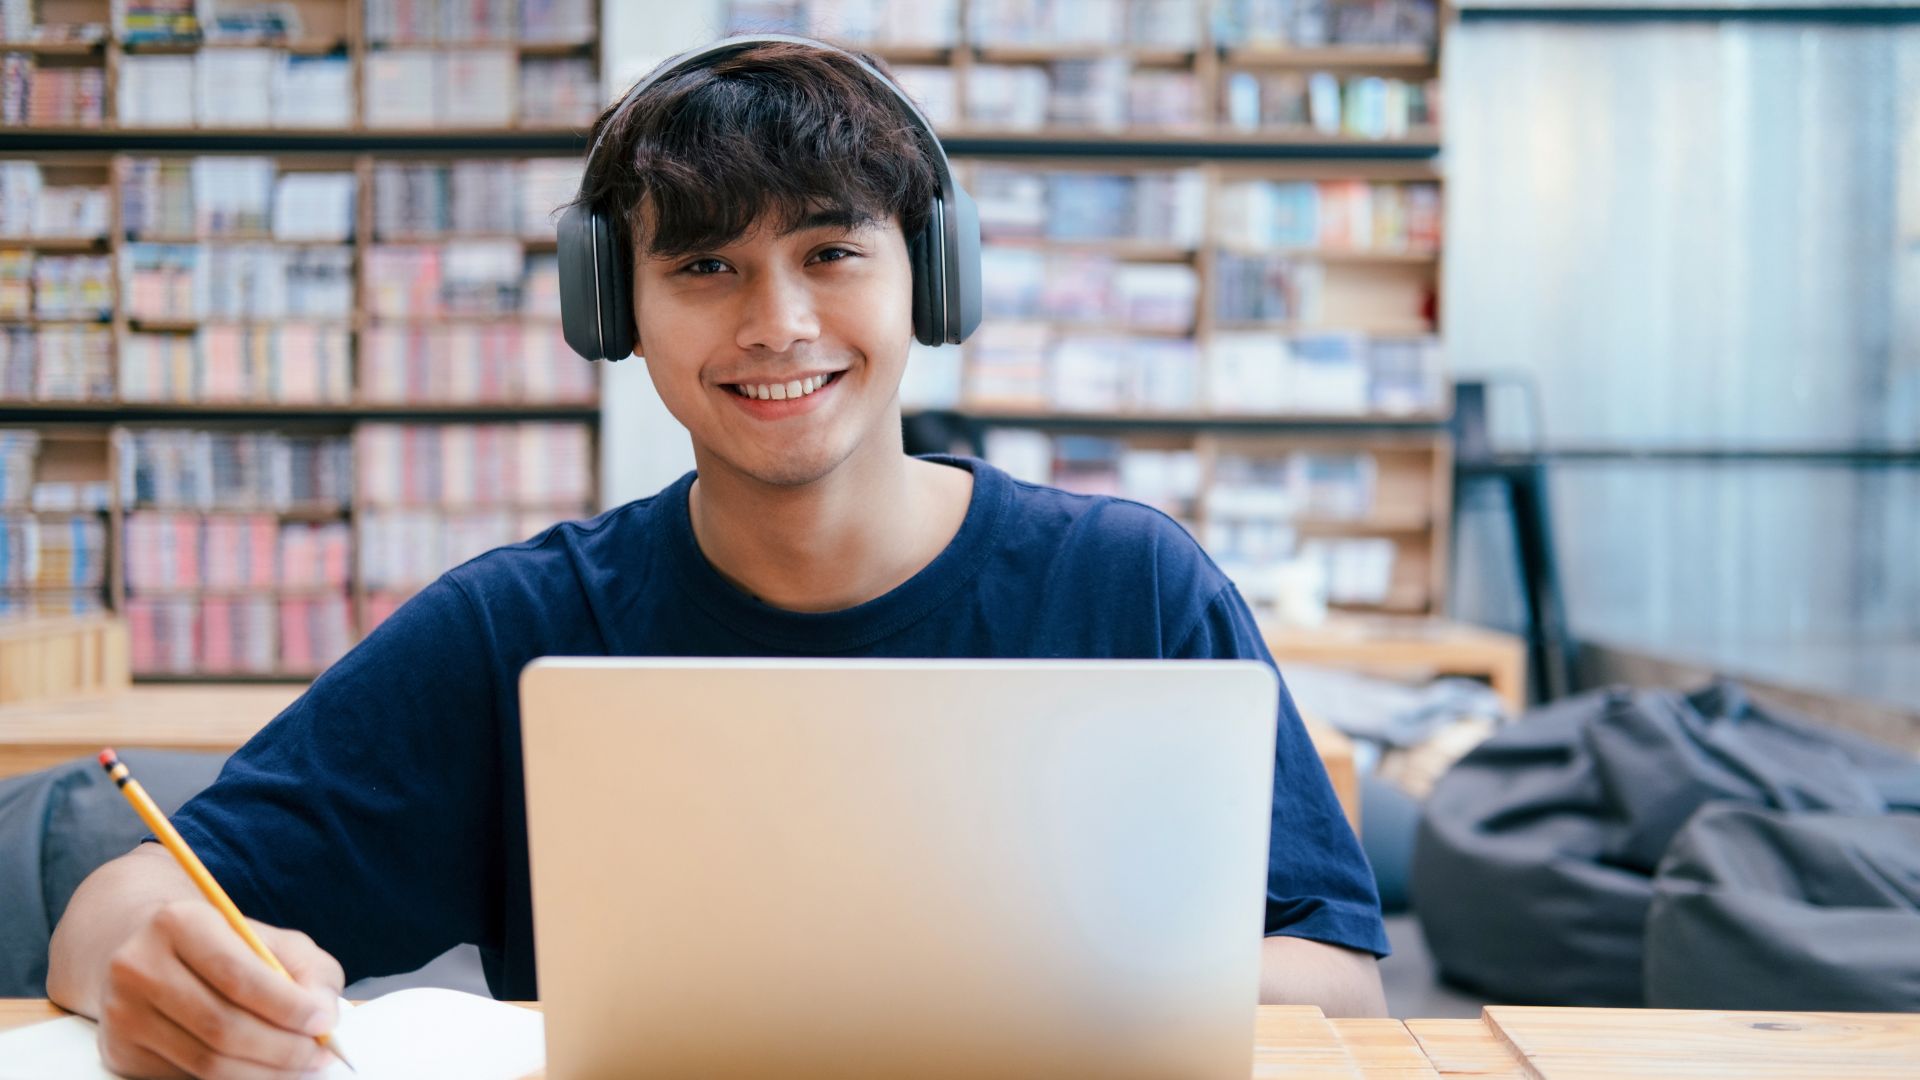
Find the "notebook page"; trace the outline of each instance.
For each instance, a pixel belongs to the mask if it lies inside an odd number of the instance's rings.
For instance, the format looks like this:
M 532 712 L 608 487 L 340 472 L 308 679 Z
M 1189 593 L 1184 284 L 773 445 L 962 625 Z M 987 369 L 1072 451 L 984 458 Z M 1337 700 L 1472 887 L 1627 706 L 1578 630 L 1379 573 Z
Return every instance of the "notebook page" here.
M 538 1012 L 456 991 L 434 989 L 398 991 L 356 1008 L 343 1003 L 336 1038 L 360 1071 L 355 1074 L 336 1061 L 324 1075 L 327 1080 L 516 1080 L 544 1069 L 544 1019 Z M 0 1034 L 0 1080 L 115 1080 L 99 1061 L 94 1022 L 78 1017 L 65 1017 Z

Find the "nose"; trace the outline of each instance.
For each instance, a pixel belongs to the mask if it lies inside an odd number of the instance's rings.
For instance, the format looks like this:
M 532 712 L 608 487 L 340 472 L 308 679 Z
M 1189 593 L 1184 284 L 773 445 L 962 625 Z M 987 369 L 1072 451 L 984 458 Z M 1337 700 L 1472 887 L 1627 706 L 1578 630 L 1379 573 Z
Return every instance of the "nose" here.
M 800 272 L 774 268 L 754 275 L 743 290 L 736 342 L 743 350 L 764 350 L 782 354 L 798 343 L 816 340 L 819 332 L 819 322 L 811 289 Z

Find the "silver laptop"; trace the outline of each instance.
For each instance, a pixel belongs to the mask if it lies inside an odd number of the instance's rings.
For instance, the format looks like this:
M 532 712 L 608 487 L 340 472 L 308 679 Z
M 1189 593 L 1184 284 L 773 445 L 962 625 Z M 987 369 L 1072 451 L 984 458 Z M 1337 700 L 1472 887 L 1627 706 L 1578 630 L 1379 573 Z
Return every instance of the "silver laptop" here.
M 546 659 L 522 673 L 521 694 L 537 969 L 553 1080 L 648 1076 L 1229 1078 L 1251 1075 L 1266 873 L 1278 680 L 1257 662 Z

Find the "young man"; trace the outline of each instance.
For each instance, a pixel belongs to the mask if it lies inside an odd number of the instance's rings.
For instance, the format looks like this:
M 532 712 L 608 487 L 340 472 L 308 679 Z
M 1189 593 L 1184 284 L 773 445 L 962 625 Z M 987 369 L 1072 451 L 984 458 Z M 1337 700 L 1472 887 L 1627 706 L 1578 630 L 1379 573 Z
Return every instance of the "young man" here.
M 666 406 L 691 434 L 698 470 L 654 496 L 480 557 L 448 573 L 392 616 L 232 759 L 216 784 L 180 812 L 175 823 L 302 984 L 290 986 L 250 955 L 161 849 L 149 844 L 98 870 L 75 895 L 53 939 L 49 996 L 100 1021 L 106 1062 L 133 1075 L 273 1076 L 319 1064 L 311 1034 L 330 1029 L 334 995 L 346 978 L 410 970 L 460 942 L 478 943 L 497 996 L 535 998 L 516 686 L 521 667 L 539 655 L 1270 658 L 1242 598 L 1185 533 L 1158 512 L 1121 500 L 1079 496 L 1017 482 L 981 461 L 905 456 L 897 391 L 912 334 L 910 251 L 936 192 L 935 159 L 897 98 L 844 53 L 802 44 L 770 44 L 669 75 L 602 119 L 582 196 L 631 227 L 637 347 Z M 1384 1012 L 1374 955 L 1387 951 L 1371 877 L 1293 707 L 1282 695 L 1263 971 L 1264 1000 L 1313 1002 L 1342 1015 Z

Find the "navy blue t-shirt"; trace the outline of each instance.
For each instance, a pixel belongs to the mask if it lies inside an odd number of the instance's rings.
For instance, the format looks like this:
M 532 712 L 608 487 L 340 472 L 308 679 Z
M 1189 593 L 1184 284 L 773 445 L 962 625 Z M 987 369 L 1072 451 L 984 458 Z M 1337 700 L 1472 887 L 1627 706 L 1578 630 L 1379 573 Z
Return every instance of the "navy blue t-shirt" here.
M 1126 500 L 1072 494 L 1020 481 L 979 460 L 935 458 L 974 473 L 973 495 L 961 528 L 946 549 L 904 585 L 858 607 L 830 613 L 797 613 L 768 606 L 727 583 L 699 552 L 688 513 L 691 473 L 656 495 L 480 556 L 450 571 L 399 609 L 234 756 L 213 786 L 182 808 L 173 821 L 244 912 L 267 923 L 304 930 L 342 963 L 348 979 L 411 970 L 459 943 L 478 944 L 496 996 L 533 1000 L 535 980 L 517 682 L 526 663 L 544 655 L 817 656 L 917 658 L 1254 658 L 1273 663 L 1242 597 L 1188 535 L 1165 515 Z M 1372 876 L 1290 698 L 1282 688 L 1265 929 L 1383 954 L 1388 951 Z

